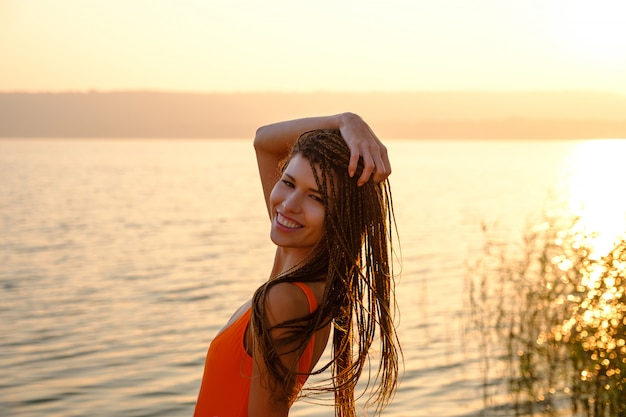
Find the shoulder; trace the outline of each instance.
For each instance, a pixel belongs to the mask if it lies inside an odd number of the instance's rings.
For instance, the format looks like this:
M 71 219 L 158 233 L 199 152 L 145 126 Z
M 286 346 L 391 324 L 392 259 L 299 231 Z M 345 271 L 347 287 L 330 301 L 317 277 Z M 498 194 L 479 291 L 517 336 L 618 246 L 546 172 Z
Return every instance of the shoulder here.
M 286 282 L 282 282 L 272 286 L 268 290 L 266 296 L 266 303 L 265 308 L 268 319 L 271 325 L 275 325 L 281 323 L 292 320 L 305 317 L 309 314 L 309 306 L 307 298 L 303 291 L 297 285 Z

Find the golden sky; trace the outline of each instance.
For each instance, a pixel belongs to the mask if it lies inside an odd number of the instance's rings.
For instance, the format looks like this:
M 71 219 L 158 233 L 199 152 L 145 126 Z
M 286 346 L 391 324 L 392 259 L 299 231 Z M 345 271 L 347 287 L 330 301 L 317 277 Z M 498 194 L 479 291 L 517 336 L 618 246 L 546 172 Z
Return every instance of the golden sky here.
M 0 0 L 0 91 L 117 90 L 157 90 L 213 92 L 260 91 L 547 90 L 596 90 L 626 94 L 626 1 L 622 0 L 319 0 L 313 1 L 279 0 Z

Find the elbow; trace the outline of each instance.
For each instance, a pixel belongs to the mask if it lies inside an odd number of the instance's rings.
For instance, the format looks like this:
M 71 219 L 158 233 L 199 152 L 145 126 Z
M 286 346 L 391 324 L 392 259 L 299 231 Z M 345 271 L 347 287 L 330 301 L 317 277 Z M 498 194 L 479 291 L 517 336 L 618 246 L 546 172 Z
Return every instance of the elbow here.
M 256 150 L 258 150 L 262 149 L 265 141 L 267 126 L 261 126 L 256 130 L 255 135 L 253 142 L 253 145 Z

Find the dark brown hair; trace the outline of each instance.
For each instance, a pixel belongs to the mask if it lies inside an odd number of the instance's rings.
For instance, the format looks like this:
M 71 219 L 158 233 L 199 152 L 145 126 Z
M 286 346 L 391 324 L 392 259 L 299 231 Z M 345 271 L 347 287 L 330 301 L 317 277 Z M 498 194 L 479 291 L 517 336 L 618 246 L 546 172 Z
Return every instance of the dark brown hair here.
M 302 353 L 313 333 L 331 322 L 333 330 L 331 360 L 314 373 L 319 373 L 330 367 L 332 371 L 331 380 L 321 386 L 307 387 L 308 391 L 335 392 L 335 416 L 355 416 L 355 388 L 361 374 L 370 363 L 372 345 L 378 340 L 378 371 L 370 399 L 375 402 L 377 414 L 389 402 L 397 386 L 401 351 L 393 320 L 396 309 L 394 291 L 392 236 L 396 232 L 389 182 L 376 183 L 371 179 L 361 187 L 356 185 L 363 168 L 361 160 L 353 178 L 348 175 L 350 151 L 340 133 L 334 130 L 315 130 L 304 134 L 297 140 L 283 168 L 294 155 L 299 154 L 311 164 L 325 207 L 324 231 L 320 240 L 300 265 L 270 280 L 257 290 L 253 299 L 252 322 L 263 357 L 254 359 L 264 361 L 275 387 L 288 387 L 274 392 L 287 392 L 294 386 L 297 374 L 296 369 L 289 369 L 282 363 L 277 352 L 286 345 L 297 345 L 298 354 Z M 267 294 L 270 288 L 280 282 L 309 282 L 326 281 L 326 291 L 318 309 L 307 317 L 277 325 L 288 331 L 286 336 L 278 340 L 272 338 L 264 313 Z

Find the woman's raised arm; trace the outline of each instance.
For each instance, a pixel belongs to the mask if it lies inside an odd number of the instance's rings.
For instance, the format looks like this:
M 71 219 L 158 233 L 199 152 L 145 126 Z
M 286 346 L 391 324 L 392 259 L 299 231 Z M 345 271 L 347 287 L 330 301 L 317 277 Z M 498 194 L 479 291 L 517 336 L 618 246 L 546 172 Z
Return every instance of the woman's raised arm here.
M 269 196 L 273 187 L 280 177 L 279 165 L 282 160 L 287 157 L 292 146 L 301 134 L 311 130 L 320 129 L 339 129 L 351 152 L 351 157 L 348 169 L 352 177 L 356 171 L 359 158 L 363 158 L 364 170 L 358 181 L 359 185 L 365 183 L 373 173 L 375 181 L 382 181 L 388 177 L 391 170 L 386 148 L 363 119 L 354 113 L 342 113 L 337 115 L 303 118 L 280 122 L 260 127 L 256 132 L 254 143 L 259 171 L 266 203 L 269 211 Z

